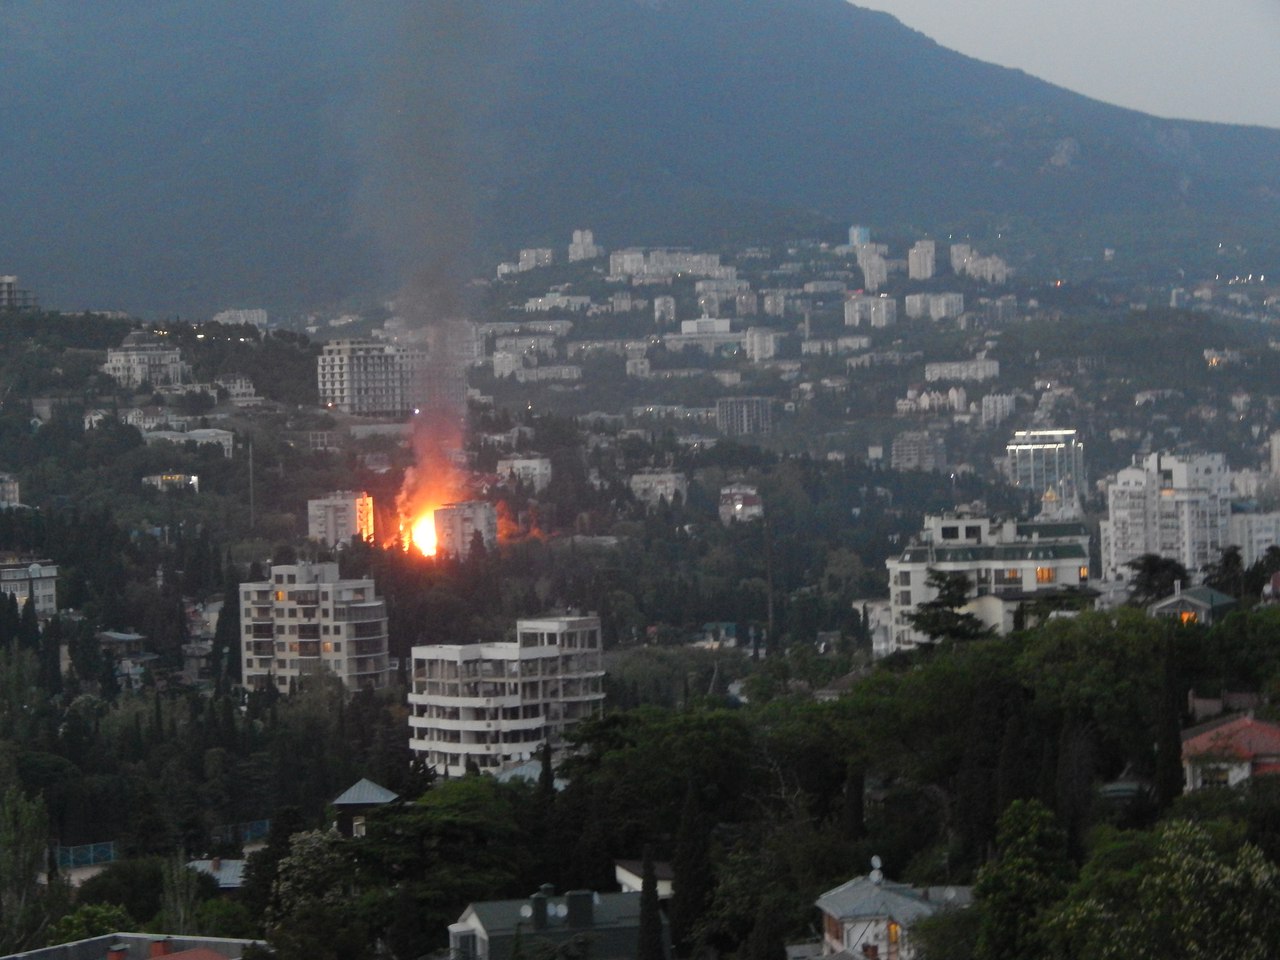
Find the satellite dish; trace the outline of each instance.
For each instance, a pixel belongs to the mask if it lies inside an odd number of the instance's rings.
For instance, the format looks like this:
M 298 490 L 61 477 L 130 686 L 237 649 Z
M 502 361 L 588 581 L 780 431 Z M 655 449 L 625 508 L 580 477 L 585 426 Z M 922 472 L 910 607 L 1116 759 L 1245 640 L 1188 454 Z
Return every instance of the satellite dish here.
M 521 917 L 525 919 L 531 918 L 532 914 L 532 907 L 528 903 L 521 906 L 519 913 Z
M 882 867 L 882 861 L 879 855 L 873 855 L 871 859 L 871 866 L 876 870 L 880 870 Z

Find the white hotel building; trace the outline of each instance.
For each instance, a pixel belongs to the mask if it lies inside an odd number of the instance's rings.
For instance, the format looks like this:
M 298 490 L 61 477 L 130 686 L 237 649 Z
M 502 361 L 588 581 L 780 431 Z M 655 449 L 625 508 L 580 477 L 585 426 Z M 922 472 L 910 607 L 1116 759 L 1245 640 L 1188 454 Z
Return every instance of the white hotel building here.
M 260 690 L 272 685 L 285 692 L 300 679 L 327 672 L 336 675 L 350 689 L 386 687 L 389 675 L 386 603 L 377 595 L 373 579 L 340 580 L 337 562 L 273 565 L 268 581 L 240 583 L 243 679 L 248 688 Z
M 410 747 L 438 773 L 456 777 L 465 773 L 469 761 L 483 772 L 494 773 L 532 759 L 546 741 L 554 752 L 562 750 L 564 732 L 581 720 L 602 714 L 604 701 L 600 622 L 596 616 L 566 616 L 517 621 L 516 640 L 506 642 L 415 646 L 412 651 L 411 687 L 408 696 L 410 711 Z

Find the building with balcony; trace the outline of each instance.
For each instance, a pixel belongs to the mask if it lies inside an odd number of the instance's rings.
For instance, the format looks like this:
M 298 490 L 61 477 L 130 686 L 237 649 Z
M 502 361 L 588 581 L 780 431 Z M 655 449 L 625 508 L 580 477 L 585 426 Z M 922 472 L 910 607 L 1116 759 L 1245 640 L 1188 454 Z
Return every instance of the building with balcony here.
M 1083 597 L 1089 581 L 1089 533 L 1083 522 L 1021 522 L 958 514 L 925 517 L 924 529 L 904 551 L 886 561 L 889 576 L 891 625 L 888 649 L 874 651 L 880 656 L 932 641 L 911 625 L 909 618 L 921 605 L 937 598 L 938 591 L 928 583 L 930 571 L 963 575 L 968 579 L 970 603 L 967 609 L 998 633 L 1008 633 L 1017 605 L 1055 593 L 1072 593 Z
M 345 413 L 364 416 L 403 416 L 427 401 L 423 393 L 422 373 L 427 367 L 426 352 L 371 340 L 341 339 L 325 343 L 317 360 L 317 377 L 319 397 L 322 404 Z
M 1217 559 L 1222 549 L 1229 545 L 1232 493 L 1229 473 L 1223 454 L 1204 454 L 1186 457 L 1153 452 L 1107 479 L 1108 517 L 1100 522 L 1101 555 L 1104 578 L 1119 580 L 1127 579 L 1126 563 L 1148 553 L 1180 562 L 1188 572 L 1196 572 Z
M 268 580 L 240 584 L 242 636 L 242 676 L 247 687 L 260 690 L 272 685 L 286 691 L 305 678 L 328 672 L 338 677 L 350 689 L 385 687 L 389 678 L 387 619 L 385 604 L 371 579 L 340 580 L 336 562 L 273 565 Z
M 545 741 L 551 745 L 553 756 L 564 751 L 564 733 L 581 720 L 602 714 L 604 701 L 600 622 L 597 616 L 564 616 L 517 621 L 516 640 L 490 643 L 426 645 L 413 647 L 410 693 L 410 747 L 437 773 L 460 777 L 470 765 L 492 774 L 532 759 Z
M 353 491 L 335 491 L 325 497 L 308 501 L 308 537 L 331 547 L 350 544 L 352 538 L 357 536 L 363 541 L 372 541 L 375 535 L 373 498 L 367 492 Z
M 437 556 L 451 555 L 464 557 L 470 554 L 478 532 L 486 548 L 491 549 L 497 547 L 497 514 L 494 505 L 484 501 L 466 501 L 439 506 L 434 510 L 433 518 L 437 540 Z

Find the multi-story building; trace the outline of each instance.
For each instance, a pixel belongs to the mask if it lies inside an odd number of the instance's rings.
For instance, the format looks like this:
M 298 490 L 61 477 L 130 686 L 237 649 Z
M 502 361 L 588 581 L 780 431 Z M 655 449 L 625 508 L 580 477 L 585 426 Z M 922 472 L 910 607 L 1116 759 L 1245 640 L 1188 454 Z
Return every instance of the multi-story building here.
M 596 244 L 591 230 L 582 229 L 573 231 L 572 240 L 568 249 L 568 262 L 576 262 L 601 257 L 605 253 L 604 248 Z
M 1184 458 L 1166 453 L 1152 453 L 1107 479 L 1108 517 L 1100 523 L 1101 552 L 1104 577 L 1117 580 L 1127 579 L 1126 563 L 1140 556 L 1153 554 L 1180 562 L 1191 575 L 1218 558 L 1222 549 L 1228 545 L 1231 498 L 1230 477 L 1223 454 L 1203 454 Z
M 747 330 L 745 336 L 745 351 L 749 360 L 754 363 L 774 358 L 777 354 L 778 346 L 784 335 L 778 331 L 761 327 L 752 327 Z
M 772 432 L 772 400 L 766 397 L 731 397 L 718 399 L 716 405 L 716 428 L 725 436 L 767 435 Z
M 1280 513 L 1270 512 L 1268 513 L 1232 513 L 1229 519 L 1229 543 L 1240 548 L 1243 565 L 1248 568 L 1262 558 L 1271 546 L 1280 546 Z
M 120 347 L 108 349 L 106 362 L 101 369 L 124 387 L 138 387 L 145 382 L 155 386 L 181 383 L 188 377 L 190 368 L 182 361 L 180 349 L 140 331 L 128 334 Z
M 969 381 L 981 381 L 998 378 L 1000 373 L 999 361 L 994 359 L 977 358 L 969 360 L 929 363 L 925 364 L 925 380 L 930 382 L 954 380 Z
M 519 251 L 517 266 L 517 270 L 522 272 L 552 265 L 554 261 L 554 250 L 550 248 L 526 248 Z
M 947 465 L 947 456 L 945 442 L 942 436 L 926 431 L 904 431 L 895 436 L 892 442 L 890 464 L 892 469 L 902 471 L 932 471 L 945 469 Z
M 496 473 L 503 478 L 512 477 L 525 484 L 536 493 L 544 491 L 552 479 L 552 466 L 549 458 L 528 455 L 497 460 Z
M 18 277 L 14 275 L 0 276 L 0 310 L 9 310 L 32 309 L 38 306 L 37 298 L 29 291 L 18 287 Z
M 981 416 L 983 425 L 991 427 L 997 426 L 1014 413 L 1016 399 L 1013 394 L 991 393 L 981 399 Z
M 910 294 L 905 297 L 904 304 L 905 313 L 909 318 L 918 319 L 927 317 L 935 321 L 959 317 L 964 311 L 964 294 L 953 292 L 943 293 L 922 293 Z
M 735 483 L 721 488 L 719 499 L 718 513 L 721 523 L 727 526 L 735 522 L 745 522 L 762 518 L 764 514 L 763 502 L 756 487 L 747 484 Z
M 1048 428 L 1016 431 L 1006 446 L 1006 460 L 1009 481 L 1015 486 L 1040 497 L 1050 491 L 1062 501 L 1076 500 L 1086 489 L 1086 484 L 1083 443 L 1074 429 Z
M 859 326 L 866 324 L 874 328 L 883 328 L 897 322 L 897 303 L 895 299 L 884 295 L 876 296 L 855 295 L 844 303 L 844 321 L 846 326 Z
M 308 537 L 331 547 L 349 544 L 354 536 L 366 541 L 372 541 L 375 535 L 373 499 L 368 493 L 357 491 L 335 491 L 325 497 L 308 501 Z
M 1007 632 L 1012 622 L 1012 609 L 1033 595 L 1066 590 L 1080 591 L 1089 581 L 1089 533 L 1083 522 L 1020 522 L 950 514 L 926 517 L 922 532 L 902 553 L 885 561 L 889 572 L 891 617 L 891 652 L 929 642 L 929 638 L 912 626 L 907 618 L 922 604 L 937 598 L 937 590 L 928 584 L 930 570 L 966 575 L 970 583 L 971 611 L 998 632 Z
M 425 352 L 370 340 L 342 339 L 326 343 L 317 362 L 319 396 L 321 403 L 345 413 L 364 416 L 402 416 L 411 412 L 417 404 L 414 394 L 420 371 L 426 364 Z
M 29 598 L 34 598 L 36 615 L 43 619 L 57 614 L 57 589 L 58 567 L 52 560 L 45 558 L 24 557 L 8 554 L 0 558 L 0 596 L 11 594 L 15 596 L 20 607 L 25 605 Z
M 936 246 L 934 241 L 928 240 L 921 240 L 912 246 L 908 253 L 908 278 L 914 280 L 927 280 L 932 278 L 936 271 Z
M 517 621 L 515 641 L 417 646 L 412 649 L 411 688 L 409 693 L 411 749 L 439 773 L 457 777 L 465 773 L 469 762 L 481 771 L 493 773 L 532 759 L 543 743 L 550 743 L 553 754 L 564 751 L 564 733 L 582 720 L 602 714 L 604 701 L 600 622 L 597 616 L 562 616 Z
M 16 475 L 8 473 L 0 473 L 0 507 L 6 507 L 20 504 L 20 482 Z
M 884 256 L 873 253 L 869 253 L 864 257 L 860 255 L 859 262 L 864 278 L 864 288 L 869 292 L 875 292 L 888 282 L 888 263 Z
M 682 473 L 668 470 L 651 469 L 638 472 L 630 477 L 629 485 L 634 497 L 650 506 L 657 506 L 664 498 L 667 503 L 673 503 L 678 495 L 683 502 L 687 495 L 687 477 Z
M 850 246 L 855 248 L 862 245 L 870 244 L 871 240 L 870 228 L 860 225 L 852 225 L 849 229 L 848 237 Z
M 336 675 L 349 689 L 385 687 L 389 677 L 387 617 L 384 601 L 378 596 L 373 579 L 340 580 L 337 562 L 273 565 L 268 580 L 240 584 L 243 677 L 247 686 L 260 690 L 272 685 L 284 691 L 303 679 L 327 672 Z
M 662 295 L 654 298 L 654 313 L 655 323 L 659 325 L 675 323 L 676 319 L 676 302 L 674 297 L 667 295 Z
M 438 555 L 453 555 L 464 557 L 470 554 L 477 532 L 481 537 L 485 547 L 491 549 L 497 546 L 497 515 L 494 505 L 483 501 L 467 501 L 443 505 L 434 510 L 434 524 L 436 532 Z

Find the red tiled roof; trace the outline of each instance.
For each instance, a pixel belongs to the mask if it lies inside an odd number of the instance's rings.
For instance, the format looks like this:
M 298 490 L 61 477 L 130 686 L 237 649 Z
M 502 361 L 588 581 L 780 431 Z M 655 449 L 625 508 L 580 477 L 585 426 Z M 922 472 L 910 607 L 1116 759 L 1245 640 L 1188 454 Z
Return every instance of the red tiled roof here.
M 1234 757 L 1242 761 L 1251 761 L 1259 757 L 1280 758 L 1280 726 L 1244 715 L 1184 741 L 1183 746 L 1183 758 L 1206 757 Z

